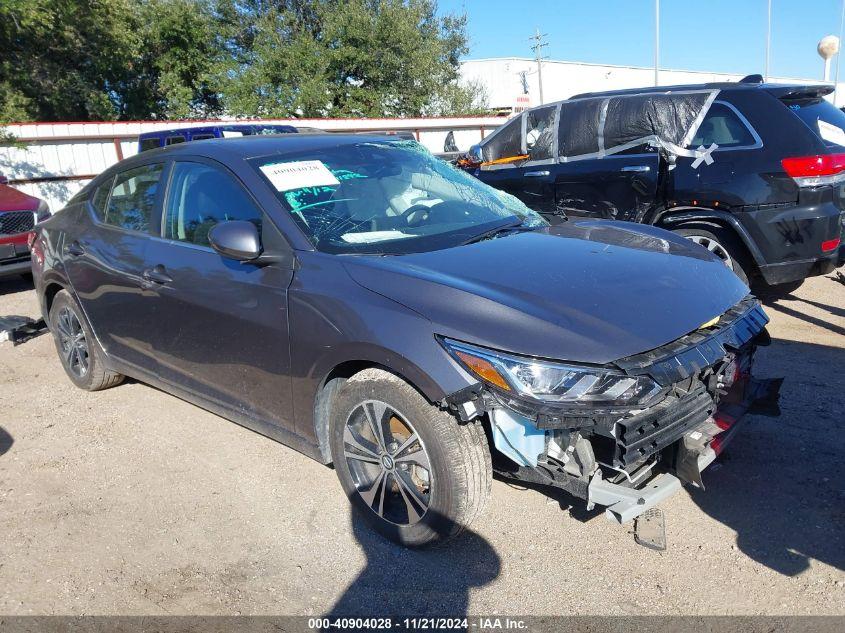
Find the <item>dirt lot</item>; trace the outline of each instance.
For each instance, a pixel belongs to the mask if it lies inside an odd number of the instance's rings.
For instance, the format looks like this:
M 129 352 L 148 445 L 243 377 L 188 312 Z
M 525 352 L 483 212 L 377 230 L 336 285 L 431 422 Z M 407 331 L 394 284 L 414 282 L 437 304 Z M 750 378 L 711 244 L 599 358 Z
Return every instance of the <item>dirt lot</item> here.
M 845 614 L 845 337 L 845 286 L 825 276 L 811 280 L 790 297 L 768 305 L 774 344 L 759 354 L 758 375 L 785 376 L 781 418 L 753 417 L 723 458 L 705 474 L 706 492 L 681 492 L 665 503 L 669 549 L 661 553 L 638 547 L 626 530 L 609 524 L 602 514 L 567 510 L 571 498 L 494 482 L 493 500 L 470 534 L 446 551 L 408 552 L 381 541 L 354 522 L 333 471 L 287 448 L 143 384 L 131 383 L 92 395 L 74 389 L 63 373 L 48 335 L 15 347 L 0 343 L 0 614 L 322 614 L 334 609 L 369 613 L 508 614 Z M 38 313 L 33 290 L 21 282 L 0 281 L 0 315 Z

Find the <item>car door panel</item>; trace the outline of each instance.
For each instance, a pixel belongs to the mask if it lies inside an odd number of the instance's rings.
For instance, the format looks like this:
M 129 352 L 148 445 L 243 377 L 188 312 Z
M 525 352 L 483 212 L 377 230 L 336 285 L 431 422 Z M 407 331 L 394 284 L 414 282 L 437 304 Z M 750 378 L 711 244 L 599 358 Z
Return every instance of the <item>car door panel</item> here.
M 535 165 L 506 167 L 482 172 L 480 177 L 486 184 L 506 192 L 518 198 L 530 208 L 541 213 L 553 213 L 555 209 L 555 196 L 554 175 L 556 164 L 540 164 Z
M 556 209 L 574 216 L 631 221 L 640 221 L 645 214 L 655 203 L 657 195 L 660 162 L 659 155 L 655 153 L 609 155 L 601 158 L 562 162 L 557 166 L 554 184 Z
M 158 238 L 152 243 L 147 256 L 148 270 L 154 271 L 159 278 L 147 282 L 157 299 L 155 346 L 159 361 L 159 377 L 193 394 L 260 419 L 273 421 L 283 426 L 289 426 L 290 388 L 287 319 L 287 289 L 292 279 L 292 270 L 278 265 L 260 267 L 224 258 L 214 251 Z
M 156 297 L 156 322 L 154 344 L 159 360 L 161 379 L 191 394 L 250 419 L 264 421 L 292 430 L 290 364 L 288 331 L 287 292 L 293 276 L 292 255 L 283 262 L 261 265 L 225 258 L 209 246 L 208 233 L 216 223 L 230 219 L 255 220 L 263 234 L 264 248 L 279 252 L 288 248 L 282 236 L 231 172 L 210 160 L 193 159 L 175 162 L 165 202 L 162 236 L 152 240 L 145 259 L 145 282 Z
M 62 254 L 68 278 L 99 341 L 108 356 L 129 366 L 155 372 L 157 364 L 150 342 L 150 325 L 155 319 L 155 306 L 152 295 L 141 276 L 150 239 L 149 231 L 157 231 L 160 192 L 165 166 L 160 163 L 136 167 L 121 173 L 129 174 L 122 184 L 128 186 L 139 178 L 129 176 L 153 168 L 159 180 L 143 179 L 144 191 L 135 197 L 125 196 L 137 206 L 131 208 L 129 202 L 111 203 L 111 198 L 106 197 L 110 211 L 101 210 L 102 216 L 95 220 L 99 211 L 88 201 L 81 207 L 79 226 L 69 228 L 65 236 Z M 116 225 L 125 222 L 131 229 Z M 115 182 L 120 183 L 120 172 Z M 113 212 L 114 218 L 106 215 Z

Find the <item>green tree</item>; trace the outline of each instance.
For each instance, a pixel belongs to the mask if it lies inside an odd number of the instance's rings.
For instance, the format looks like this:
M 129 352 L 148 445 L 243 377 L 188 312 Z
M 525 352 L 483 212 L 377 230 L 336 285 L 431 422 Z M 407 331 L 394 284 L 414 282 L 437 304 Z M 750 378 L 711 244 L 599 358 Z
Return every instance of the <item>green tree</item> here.
M 0 120 L 76 120 L 184 117 L 211 113 L 219 110 L 219 97 L 209 82 L 219 65 L 224 43 L 217 35 L 215 18 L 207 5 L 196 0 L 2 0 L 0 11 Z
M 131 29 L 129 0 L 4 0 L 0 5 L 0 84 L 0 115 L 3 119 L 44 120 L 113 118 L 118 113 L 112 88 L 122 77 L 129 62 L 128 52 L 137 47 L 137 34 Z
M 27 120 L 166 119 L 217 115 L 318 117 L 435 115 L 479 110 L 481 91 L 458 83 L 459 57 L 466 52 L 465 16 L 438 16 L 434 0 L 0 0 L 0 121 Z
M 226 111 L 254 116 L 335 117 L 410 116 L 448 114 L 460 109 L 479 110 L 478 90 L 458 82 L 459 57 L 466 53 L 465 16 L 437 16 L 436 3 L 429 0 L 221 0 L 218 6 L 220 21 L 227 24 L 232 62 L 224 67 L 220 84 Z

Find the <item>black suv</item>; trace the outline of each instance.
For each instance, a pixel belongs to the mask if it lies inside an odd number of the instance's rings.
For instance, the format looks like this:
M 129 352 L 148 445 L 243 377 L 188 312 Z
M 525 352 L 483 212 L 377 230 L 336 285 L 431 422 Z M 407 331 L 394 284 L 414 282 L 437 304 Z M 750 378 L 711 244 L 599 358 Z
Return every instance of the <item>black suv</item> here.
M 844 262 L 841 241 L 845 186 L 845 114 L 823 98 L 832 91 L 832 86 L 804 86 L 741 82 L 652 88 L 588 94 L 525 111 L 474 147 L 462 165 L 486 183 L 515 195 L 554 223 L 569 215 L 624 220 L 658 225 L 694 240 L 718 255 L 743 281 L 798 286 L 805 277 L 827 273 Z

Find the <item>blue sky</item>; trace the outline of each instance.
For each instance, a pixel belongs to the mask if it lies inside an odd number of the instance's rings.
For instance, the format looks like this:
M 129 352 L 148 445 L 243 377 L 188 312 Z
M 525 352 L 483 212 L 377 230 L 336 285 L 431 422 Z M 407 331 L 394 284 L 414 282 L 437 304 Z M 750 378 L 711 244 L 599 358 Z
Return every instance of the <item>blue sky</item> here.
M 528 38 L 538 27 L 548 35 L 547 55 L 553 59 L 647 66 L 653 66 L 654 0 L 439 0 L 440 13 L 467 13 L 471 52 L 467 58 L 514 56 L 531 56 Z M 765 57 L 765 31 L 767 0 L 661 0 L 661 67 L 666 68 L 739 73 L 763 73 Z M 823 63 L 816 51 L 817 41 L 826 34 L 838 34 L 842 0 L 773 0 L 770 75 L 815 78 L 822 78 Z

